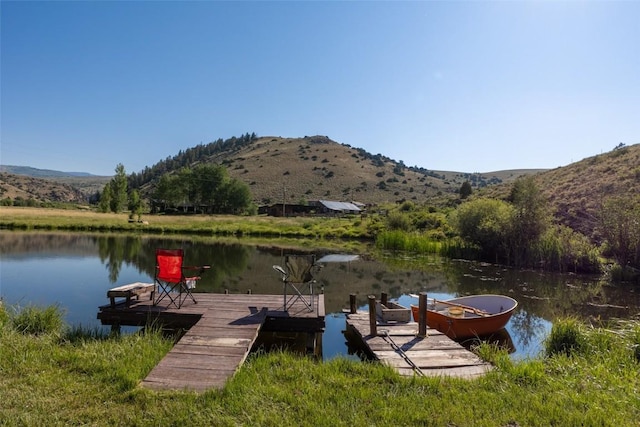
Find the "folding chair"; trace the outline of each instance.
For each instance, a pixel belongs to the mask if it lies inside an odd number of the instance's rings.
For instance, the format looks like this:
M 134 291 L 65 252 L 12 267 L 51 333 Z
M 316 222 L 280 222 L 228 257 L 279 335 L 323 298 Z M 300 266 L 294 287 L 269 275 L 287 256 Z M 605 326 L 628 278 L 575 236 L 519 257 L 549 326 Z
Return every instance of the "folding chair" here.
M 198 303 L 197 302 L 192 292 L 196 285 L 197 280 L 200 280 L 200 275 L 185 277 L 184 270 L 199 270 L 198 274 L 202 274 L 205 270 L 210 268 L 210 266 L 183 266 L 184 252 L 182 249 L 156 249 L 156 270 L 155 281 L 157 288 L 153 304 L 157 305 L 166 298 L 169 300 L 168 307 L 173 305 L 179 309 L 189 296 L 194 303 Z
M 311 271 L 316 267 L 315 260 L 315 255 L 289 255 L 285 257 L 285 264 L 286 270 L 278 265 L 273 265 L 273 269 L 281 274 L 283 283 L 284 309 L 286 311 L 297 301 L 301 301 L 309 311 L 313 311 L 314 297 L 313 286 L 316 282 Z M 287 291 L 290 286 L 291 293 L 289 296 Z

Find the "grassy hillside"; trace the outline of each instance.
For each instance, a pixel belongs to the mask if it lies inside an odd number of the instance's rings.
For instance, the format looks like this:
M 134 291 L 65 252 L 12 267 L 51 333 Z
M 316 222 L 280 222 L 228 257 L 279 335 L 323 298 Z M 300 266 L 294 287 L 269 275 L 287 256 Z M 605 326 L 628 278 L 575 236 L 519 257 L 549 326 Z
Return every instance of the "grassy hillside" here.
M 13 200 L 17 199 L 32 200 L 40 202 L 86 203 L 87 195 L 74 186 L 67 184 L 56 182 L 51 179 L 34 178 L 29 176 L 4 173 L 0 173 L 0 199 L 9 199 Z
M 609 152 L 586 158 L 570 165 L 542 172 L 535 175 L 535 180 L 548 200 L 557 220 L 561 223 L 570 227 L 597 241 L 599 240 L 598 227 L 598 220 L 601 203 L 609 197 L 639 195 L 640 191 L 640 144 L 617 148 Z M 509 195 L 510 185 L 500 185 L 485 190 L 485 194 L 492 197 L 505 198 Z
M 285 202 L 289 204 L 321 199 L 362 202 L 368 204 L 400 202 L 406 200 L 441 205 L 456 197 L 463 182 L 467 180 L 476 188 L 513 181 L 517 176 L 538 172 L 534 170 L 510 170 L 484 174 L 430 170 L 423 167 L 407 166 L 400 160 L 391 159 L 381 154 L 372 154 L 362 149 L 339 143 L 323 136 L 296 138 L 270 137 L 250 138 L 246 138 L 236 145 L 236 139 L 221 140 L 178 153 L 168 162 L 161 162 L 142 171 L 133 182 L 140 182 L 141 194 L 148 196 L 152 194 L 157 177 L 166 172 L 171 173 L 175 168 L 206 162 L 218 163 L 227 167 L 231 176 L 248 184 L 252 192 L 253 200 L 259 205 Z M 0 174 L 0 198 L 31 198 L 37 201 L 79 202 L 103 188 L 111 177 L 89 176 L 72 176 L 54 171 L 44 171 L 26 167 L 14 167 L 13 174 Z M 78 191 L 74 196 L 70 194 L 71 188 Z M 204 151 L 215 154 L 202 155 Z
M 248 184 L 257 204 L 267 204 L 283 202 L 296 203 L 320 199 L 356 201 L 370 204 L 410 200 L 421 202 L 437 203 L 455 196 L 464 181 L 469 179 L 476 186 L 484 186 L 511 180 L 517 176 L 513 173 L 473 174 L 458 172 L 438 172 L 426 169 L 406 166 L 402 161 L 397 161 L 380 154 L 371 154 L 361 149 L 338 143 L 324 136 L 298 138 L 262 137 L 251 143 L 236 150 L 219 153 L 205 160 L 226 165 L 231 176 Z

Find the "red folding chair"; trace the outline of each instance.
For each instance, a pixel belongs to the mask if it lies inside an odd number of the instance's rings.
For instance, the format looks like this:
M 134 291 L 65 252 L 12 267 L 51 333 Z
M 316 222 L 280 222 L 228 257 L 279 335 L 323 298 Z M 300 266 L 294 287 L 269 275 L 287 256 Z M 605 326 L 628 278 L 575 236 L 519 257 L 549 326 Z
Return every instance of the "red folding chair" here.
M 169 300 L 167 306 L 173 305 L 179 309 L 189 296 L 194 303 L 197 303 L 192 291 L 196 287 L 196 282 L 202 278 L 198 276 L 211 267 L 207 265 L 203 266 L 183 266 L 184 252 L 182 249 L 156 249 L 156 270 L 155 281 L 157 288 L 153 304 L 157 305 L 166 298 Z M 197 276 L 185 276 L 185 270 L 200 270 Z

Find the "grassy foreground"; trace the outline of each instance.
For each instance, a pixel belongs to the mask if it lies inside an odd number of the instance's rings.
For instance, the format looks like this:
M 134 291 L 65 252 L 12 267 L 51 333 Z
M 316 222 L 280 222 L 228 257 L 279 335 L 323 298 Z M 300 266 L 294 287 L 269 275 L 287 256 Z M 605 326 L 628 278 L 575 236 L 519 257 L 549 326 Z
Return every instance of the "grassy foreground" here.
M 437 378 L 402 378 L 389 368 L 376 363 L 362 363 L 339 358 L 323 363 L 284 352 L 253 355 L 221 392 L 214 390 L 201 394 L 185 392 L 155 392 L 140 388 L 138 383 L 172 346 L 171 342 L 155 332 L 108 338 L 94 331 L 62 330 L 53 309 L 29 310 L 16 314 L 0 307 L 0 425 L 126 425 L 287 426 L 310 425 L 328 426 L 393 425 L 476 426 L 637 426 L 640 418 L 640 327 L 631 323 L 619 325 L 615 330 L 589 329 L 574 322 L 565 323 L 551 334 L 557 344 L 548 346 L 548 357 L 514 363 L 507 355 L 487 346 L 479 348 L 480 355 L 493 361 L 497 369 L 480 379 L 472 381 Z

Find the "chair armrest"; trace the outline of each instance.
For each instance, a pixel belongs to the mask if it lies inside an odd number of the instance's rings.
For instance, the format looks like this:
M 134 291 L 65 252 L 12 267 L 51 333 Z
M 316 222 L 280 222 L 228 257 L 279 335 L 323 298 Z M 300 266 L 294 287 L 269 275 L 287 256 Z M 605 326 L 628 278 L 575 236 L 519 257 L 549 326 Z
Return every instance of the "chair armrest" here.
M 271 267 L 282 275 L 282 280 L 285 281 L 288 276 L 288 274 L 281 266 L 277 265 L 274 265 Z

